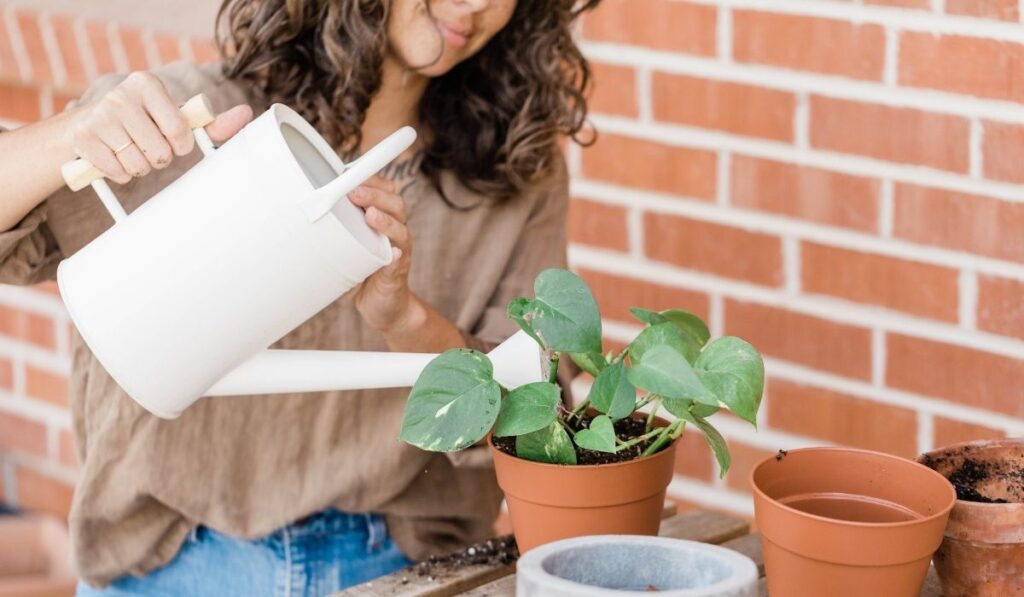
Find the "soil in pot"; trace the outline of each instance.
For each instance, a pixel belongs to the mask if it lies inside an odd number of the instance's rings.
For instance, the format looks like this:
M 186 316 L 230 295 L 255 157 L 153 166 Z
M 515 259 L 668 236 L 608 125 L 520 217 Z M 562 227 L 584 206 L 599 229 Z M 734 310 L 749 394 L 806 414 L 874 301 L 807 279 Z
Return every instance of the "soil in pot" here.
M 1024 597 L 1024 439 L 969 442 L 946 447 L 920 456 L 919 461 L 948 478 L 957 492 L 958 500 L 951 513 L 944 539 L 934 559 L 944 594 L 950 597 L 966 596 L 979 597 Z
M 574 445 L 577 457 L 577 465 L 590 465 L 609 464 L 633 460 L 639 457 L 654 440 L 650 439 L 630 448 L 613 453 L 609 453 L 585 449 Z M 646 419 L 639 417 L 622 419 L 615 422 L 614 427 L 616 435 L 620 440 L 628 441 L 646 434 Z M 497 449 L 511 456 L 515 456 L 515 437 L 494 437 L 493 442 Z M 578 417 L 574 417 L 569 425 L 576 431 L 588 428 L 596 413 L 592 411 Z
M 652 455 L 638 459 L 646 444 L 627 454 L 593 452 L 575 446 L 579 465 L 558 465 L 530 461 L 514 456 L 514 443 L 491 436 L 490 440 L 499 485 L 505 494 L 514 531 L 519 548 L 524 553 L 537 546 L 561 539 L 587 535 L 612 534 L 657 535 L 667 487 L 673 476 L 676 441 Z M 623 439 L 638 437 L 644 433 L 646 417 L 639 413 L 633 419 L 616 422 L 616 434 Z M 655 426 L 667 425 L 666 420 L 655 418 Z M 589 415 L 581 425 L 589 422 Z

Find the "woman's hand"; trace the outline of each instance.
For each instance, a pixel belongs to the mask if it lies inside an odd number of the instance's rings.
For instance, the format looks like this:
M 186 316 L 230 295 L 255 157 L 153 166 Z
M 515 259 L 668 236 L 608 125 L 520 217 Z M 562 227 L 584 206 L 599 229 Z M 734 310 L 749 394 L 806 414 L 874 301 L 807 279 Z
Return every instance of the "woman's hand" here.
M 119 84 L 94 103 L 78 108 L 68 129 L 71 146 L 78 155 L 88 160 L 112 180 L 124 184 L 132 178 L 146 175 L 153 169 L 161 169 L 167 166 L 175 156 L 184 156 L 193 150 L 194 140 L 187 121 L 159 78 L 145 70 L 130 74 Z M 213 142 L 223 142 L 230 138 L 252 119 L 252 109 L 246 105 L 238 105 L 218 115 L 214 121 L 205 127 Z
M 407 227 L 404 200 L 396 193 L 394 184 L 388 180 L 375 176 L 349 194 L 354 204 L 364 209 L 368 225 L 388 238 L 392 244 L 393 258 L 391 263 L 373 274 L 362 283 L 355 295 L 355 304 L 365 321 L 374 329 L 386 335 L 397 330 L 410 330 L 417 326 L 415 320 L 422 312 L 421 305 L 408 287 L 408 275 L 411 263 L 411 236 Z

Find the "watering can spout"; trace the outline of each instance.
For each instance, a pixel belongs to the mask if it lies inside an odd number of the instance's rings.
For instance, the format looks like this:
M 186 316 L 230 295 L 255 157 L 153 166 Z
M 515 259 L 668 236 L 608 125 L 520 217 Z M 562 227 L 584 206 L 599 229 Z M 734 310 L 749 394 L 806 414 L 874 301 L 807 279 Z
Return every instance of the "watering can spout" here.
M 439 355 L 426 353 L 358 352 L 319 350 L 268 350 L 254 356 L 231 371 L 206 392 L 205 396 L 220 396 L 411 387 L 428 363 Z M 494 379 L 507 388 L 543 380 L 542 361 L 539 346 L 524 332 L 518 332 L 490 352 L 488 356 L 494 366 Z
M 318 220 L 331 210 L 337 202 L 400 155 L 416 140 L 416 132 L 411 126 L 404 126 L 391 134 L 358 159 L 346 165 L 344 173 L 321 187 L 315 190 L 311 198 L 303 203 L 303 209 L 310 221 Z

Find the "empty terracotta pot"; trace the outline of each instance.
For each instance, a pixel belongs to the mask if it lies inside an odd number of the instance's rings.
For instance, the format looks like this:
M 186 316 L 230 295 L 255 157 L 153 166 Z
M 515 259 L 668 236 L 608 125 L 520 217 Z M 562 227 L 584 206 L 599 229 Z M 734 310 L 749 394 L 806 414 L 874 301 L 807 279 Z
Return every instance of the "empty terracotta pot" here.
M 751 473 L 757 525 L 761 532 L 768 588 L 772 597 L 805 597 L 813 594 L 834 597 L 918 597 L 933 554 L 942 540 L 943 530 L 956 498 L 953 487 L 935 471 L 909 460 L 870 451 L 842 448 L 807 448 L 781 453 L 760 463 Z
M 658 535 L 667 486 L 672 479 L 677 441 L 649 457 L 620 463 L 597 465 L 556 465 L 530 461 L 506 454 L 494 446 L 492 436 L 489 440 L 495 464 L 498 483 L 505 495 L 516 541 L 522 554 L 539 545 L 562 539 L 588 535 L 629 534 L 634 535 Z
M 943 542 L 935 555 L 935 565 L 946 597 L 1024 597 L 1024 438 L 963 443 L 939 449 L 921 456 L 918 460 L 948 478 L 956 490 L 959 498 L 950 515 Z

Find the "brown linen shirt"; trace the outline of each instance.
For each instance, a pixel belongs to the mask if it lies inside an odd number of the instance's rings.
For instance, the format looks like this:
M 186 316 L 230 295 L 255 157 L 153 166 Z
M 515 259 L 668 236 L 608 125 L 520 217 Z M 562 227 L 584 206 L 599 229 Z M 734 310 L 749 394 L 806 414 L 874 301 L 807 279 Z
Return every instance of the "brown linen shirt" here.
M 100 586 L 125 573 L 142 574 L 171 561 L 191 528 L 199 524 L 237 537 L 256 538 L 327 507 L 385 514 L 392 535 L 406 556 L 418 559 L 489 535 L 500 499 L 485 446 L 450 455 L 423 452 L 397 440 L 408 390 L 377 390 L 201 399 L 176 420 L 162 420 L 144 411 L 122 391 L 76 334 L 71 377 L 71 410 L 81 469 L 69 521 L 77 570 L 86 581 Z M 507 338 L 515 329 L 504 313 L 511 297 L 531 294 L 533 277 L 545 268 L 564 266 L 568 187 L 564 163 L 560 161 L 547 181 L 502 203 L 473 193 L 447 174 L 442 185 L 451 201 L 468 209 L 451 209 L 421 175 L 403 190 L 415 252 L 409 282 L 413 291 L 462 329 L 472 345 L 483 348 Z M 0 283 L 30 284 L 53 278 L 58 260 L 77 251 L 113 223 L 90 188 L 74 194 L 64 188 L 47 199 L 13 229 L 0 234 Z M 387 350 L 384 340 L 364 323 L 348 297 L 343 297 L 273 345 L 277 348 L 360 350 Z M 209 96 L 217 112 L 253 99 L 245 88 L 223 78 L 218 67 L 177 63 L 156 71 L 179 103 L 201 91 Z M 167 168 L 113 189 L 129 213 L 200 159 L 196 151 Z M 97 98 L 119 82 L 121 75 L 101 78 L 83 97 L 83 103 Z

